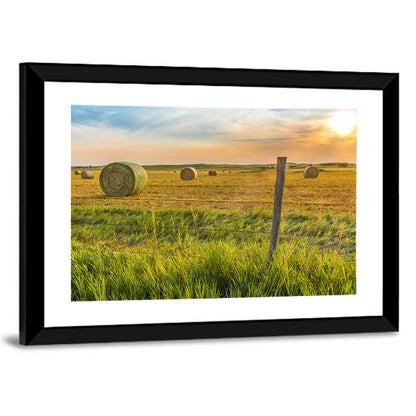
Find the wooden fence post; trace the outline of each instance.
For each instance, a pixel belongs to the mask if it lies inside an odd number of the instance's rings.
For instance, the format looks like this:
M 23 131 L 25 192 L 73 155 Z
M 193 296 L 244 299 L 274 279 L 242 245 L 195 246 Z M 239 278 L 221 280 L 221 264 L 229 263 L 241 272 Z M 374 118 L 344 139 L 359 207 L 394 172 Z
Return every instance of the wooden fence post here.
M 273 258 L 274 253 L 276 249 L 281 219 L 281 214 L 285 176 L 287 157 L 277 157 L 276 175 L 275 192 L 274 199 L 273 216 L 269 252 L 269 257 L 268 259 L 270 263 Z

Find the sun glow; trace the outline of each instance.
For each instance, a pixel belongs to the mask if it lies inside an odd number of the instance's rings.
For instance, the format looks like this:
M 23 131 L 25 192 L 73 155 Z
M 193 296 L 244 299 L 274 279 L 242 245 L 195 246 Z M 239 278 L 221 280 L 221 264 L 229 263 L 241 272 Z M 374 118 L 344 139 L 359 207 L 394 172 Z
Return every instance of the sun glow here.
M 333 112 L 331 118 L 326 121 L 330 127 L 340 135 L 346 135 L 353 131 L 356 127 L 357 121 L 357 115 L 355 111 L 341 111 L 337 112 Z

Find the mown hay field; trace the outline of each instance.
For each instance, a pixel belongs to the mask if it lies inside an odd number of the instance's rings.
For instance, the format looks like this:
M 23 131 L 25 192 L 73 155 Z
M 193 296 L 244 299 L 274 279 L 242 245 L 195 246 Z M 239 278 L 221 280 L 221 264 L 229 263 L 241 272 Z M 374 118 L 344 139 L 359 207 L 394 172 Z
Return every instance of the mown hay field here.
M 88 168 L 94 171 L 94 179 L 84 180 L 72 173 L 72 301 L 97 300 L 202 298 L 328 295 L 346 295 L 355 293 L 355 197 L 356 169 L 324 167 L 316 179 L 304 179 L 302 168 L 287 168 L 283 204 L 283 212 L 278 247 L 272 263 L 267 262 L 273 206 L 275 171 L 267 166 L 232 166 L 206 165 L 202 167 L 194 166 L 198 174 L 196 180 L 184 181 L 180 178 L 181 166 L 157 166 L 145 167 L 148 177 L 148 183 L 143 193 L 121 198 L 107 198 L 99 186 L 99 168 Z M 217 170 L 217 176 L 209 176 L 209 170 Z

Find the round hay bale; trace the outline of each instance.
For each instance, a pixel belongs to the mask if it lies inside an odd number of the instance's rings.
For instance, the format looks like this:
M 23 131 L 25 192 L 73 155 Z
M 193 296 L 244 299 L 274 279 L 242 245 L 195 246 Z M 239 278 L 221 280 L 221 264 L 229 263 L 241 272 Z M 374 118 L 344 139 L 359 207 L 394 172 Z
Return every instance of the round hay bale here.
M 87 171 L 83 170 L 81 173 L 81 178 L 84 179 L 93 179 L 94 177 L 94 172 L 92 171 Z
M 303 176 L 306 178 L 317 178 L 319 174 L 319 170 L 318 168 L 313 166 L 306 167 L 303 173 Z
M 197 177 L 197 173 L 195 169 L 191 167 L 187 167 L 183 169 L 182 168 L 180 175 L 181 179 L 184 180 L 192 180 L 196 178 Z
M 217 176 L 217 172 L 214 170 L 210 170 L 208 173 L 209 176 Z
M 76 175 L 81 175 L 81 171 L 79 170 L 75 170 L 74 173 Z
M 99 179 L 101 188 L 106 195 L 112 197 L 123 197 L 142 192 L 147 184 L 148 178 L 147 174 L 144 168 L 138 164 L 127 162 L 114 162 L 105 166 L 101 171 Z

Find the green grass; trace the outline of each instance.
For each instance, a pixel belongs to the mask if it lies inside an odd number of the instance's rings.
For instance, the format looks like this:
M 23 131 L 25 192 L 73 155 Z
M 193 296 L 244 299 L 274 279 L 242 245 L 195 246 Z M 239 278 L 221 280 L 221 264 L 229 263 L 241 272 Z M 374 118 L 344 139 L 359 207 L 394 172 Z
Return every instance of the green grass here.
M 207 298 L 230 297 L 296 296 L 345 294 L 355 294 L 355 217 L 345 214 L 336 214 L 329 212 L 317 214 L 293 210 L 285 214 L 282 222 L 278 248 L 272 262 L 267 262 L 271 223 L 271 213 L 264 211 L 240 213 L 208 209 L 165 209 L 155 210 L 101 207 L 72 207 L 72 301 L 98 300 Z

